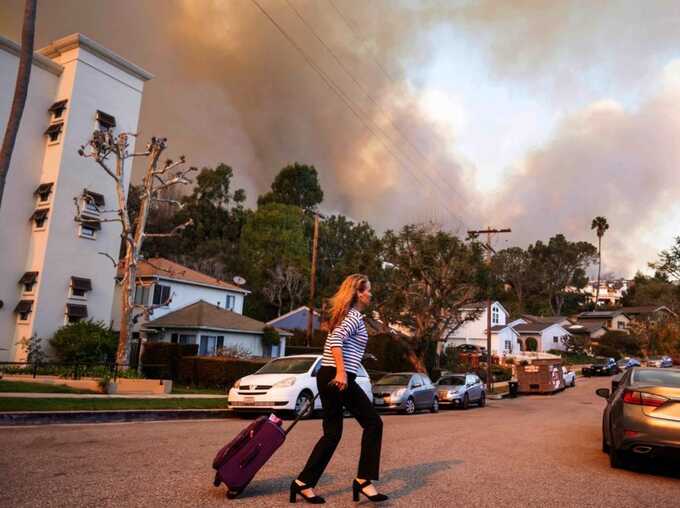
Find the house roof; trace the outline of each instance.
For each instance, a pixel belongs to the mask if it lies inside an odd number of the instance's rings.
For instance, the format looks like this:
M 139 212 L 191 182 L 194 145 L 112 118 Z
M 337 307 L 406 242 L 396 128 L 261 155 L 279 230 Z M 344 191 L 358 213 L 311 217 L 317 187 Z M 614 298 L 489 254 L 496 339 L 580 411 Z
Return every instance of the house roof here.
M 495 325 L 491 327 L 492 334 L 494 332 L 499 332 L 507 328 L 508 328 L 513 331 L 518 336 L 518 332 L 515 327 L 514 327 L 507 324 L 505 325 Z
M 460 310 L 485 310 L 487 306 L 487 301 L 481 301 L 479 302 L 475 302 L 462 306 Z M 508 317 L 510 314 L 500 302 L 491 300 L 491 305 L 499 305 Z
M 642 306 L 638 306 L 622 307 L 620 310 L 626 314 L 634 316 L 646 315 L 661 311 L 664 311 L 669 313 L 675 315 L 675 314 L 671 309 L 666 306 L 660 305 L 644 305 Z
M 309 307 L 305 306 L 302 306 L 288 313 L 274 319 L 266 323 L 269 325 L 288 330 L 306 330 L 309 312 Z M 315 309 L 313 312 L 313 329 L 317 331 L 320 327 L 320 315 Z
M 528 314 L 522 314 L 521 318 L 534 323 L 542 323 L 555 324 L 560 323 L 564 321 L 569 319 L 565 316 L 539 316 Z
M 573 333 L 592 333 L 600 329 L 605 329 L 604 323 L 603 321 L 597 322 L 589 321 L 584 322 L 579 322 L 569 326 L 566 328 L 568 332 Z
M 220 331 L 260 334 L 267 324 L 203 301 L 199 301 L 162 316 L 145 324 L 145 328 L 171 328 L 202 329 Z M 279 333 L 286 336 L 291 335 L 288 331 L 278 329 Z
M 233 291 L 245 294 L 249 294 L 249 291 L 238 286 L 210 276 L 164 258 L 149 258 L 139 262 L 137 268 L 137 278 L 153 277 L 195 284 Z M 118 276 L 122 276 L 120 272 Z
M 528 323 L 524 324 L 518 324 L 513 327 L 519 334 L 525 333 L 540 333 L 544 330 L 554 325 L 556 323 Z
M 578 315 L 578 320 L 585 319 L 610 319 L 621 314 L 625 314 L 622 309 L 614 309 L 616 310 L 600 311 L 593 311 L 583 312 Z

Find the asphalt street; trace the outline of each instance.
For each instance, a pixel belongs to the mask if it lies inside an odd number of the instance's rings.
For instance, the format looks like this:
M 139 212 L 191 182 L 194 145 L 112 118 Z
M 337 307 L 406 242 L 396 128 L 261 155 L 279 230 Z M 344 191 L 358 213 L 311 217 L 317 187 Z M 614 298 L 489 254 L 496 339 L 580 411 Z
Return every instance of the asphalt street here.
M 594 395 L 595 388 L 608 386 L 609 378 L 579 379 L 576 388 L 551 396 L 535 396 L 489 402 L 486 408 L 442 411 L 438 414 L 422 413 L 414 416 L 384 415 L 384 436 L 380 490 L 392 497 L 387 506 L 529 507 L 644 506 L 666 507 L 680 506 L 680 474 L 671 467 L 645 467 L 634 470 L 611 470 L 607 456 L 600 451 L 603 400 Z M 224 499 L 224 486 L 213 488 L 211 463 L 216 451 L 249 422 L 236 419 L 206 421 L 46 426 L 0 429 L 0 507 L 74 506 L 200 506 L 204 507 L 245 506 L 288 506 L 287 487 L 302 466 L 321 431 L 321 420 L 302 421 L 270 462 L 263 468 L 240 499 L 231 501 Z M 331 506 L 352 506 L 350 486 L 358 458 L 361 428 L 351 419 L 346 419 L 343 440 L 317 490 Z

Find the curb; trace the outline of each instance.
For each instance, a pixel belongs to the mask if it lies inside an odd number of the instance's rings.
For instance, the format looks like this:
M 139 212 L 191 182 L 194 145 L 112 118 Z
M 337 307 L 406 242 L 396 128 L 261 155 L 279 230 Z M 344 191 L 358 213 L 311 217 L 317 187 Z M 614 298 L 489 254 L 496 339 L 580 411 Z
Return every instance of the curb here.
M 8 427 L 22 425 L 75 424 L 80 423 L 100 423 L 183 420 L 206 419 L 222 419 L 231 417 L 231 411 L 224 409 L 188 409 L 182 410 L 171 409 L 167 410 L 111 410 L 89 411 L 58 411 L 42 412 L 38 411 L 26 412 L 10 412 L 0 413 L 0 427 Z

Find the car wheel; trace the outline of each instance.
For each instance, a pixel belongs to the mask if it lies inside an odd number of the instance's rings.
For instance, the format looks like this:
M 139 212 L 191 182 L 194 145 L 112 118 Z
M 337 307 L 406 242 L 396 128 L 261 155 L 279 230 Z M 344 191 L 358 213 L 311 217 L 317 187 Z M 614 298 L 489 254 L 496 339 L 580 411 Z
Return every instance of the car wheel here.
M 572 380 L 571 385 L 571 387 L 575 387 L 575 376 Z
M 482 392 L 478 404 L 479 407 L 485 407 L 486 403 L 486 396 L 484 392 Z
M 404 412 L 409 415 L 415 414 L 416 410 L 415 400 L 411 397 L 409 397 L 405 403 Z
M 295 405 L 294 413 L 296 417 L 300 416 L 303 411 L 312 403 L 313 397 L 310 392 L 304 391 L 298 396 Z M 309 418 L 313 412 L 313 406 L 302 416 L 302 420 L 303 419 Z
M 620 450 L 618 450 L 613 446 L 609 446 L 609 452 L 610 466 L 613 468 L 624 468 L 627 464 L 625 453 Z
M 462 409 L 467 410 L 469 407 L 469 403 L 470 403 L 468 394 L 466 393 L 464 396 L 463 400 L 462 405 L 461 404 Z
M 437 397 L 435 397 L 430 411 L 433 413 L 438 413 L 439 411 L 439 402 Z

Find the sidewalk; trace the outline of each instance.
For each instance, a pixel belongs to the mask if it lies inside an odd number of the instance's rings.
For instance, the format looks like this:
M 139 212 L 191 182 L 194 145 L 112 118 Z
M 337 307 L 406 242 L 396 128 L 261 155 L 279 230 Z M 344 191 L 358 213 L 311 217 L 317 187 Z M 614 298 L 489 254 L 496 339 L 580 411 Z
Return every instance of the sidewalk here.
M 68 399 L 219 399 L 221 398 L 226 399 L 228 395 L 208 394 L 127 394 L 123 395 L 115 394 L 83 394 L 61 393 L 45 393 L 23 392 L 0 392 L 0 398 L 48 398 L 53 399 L 57 398 Z

